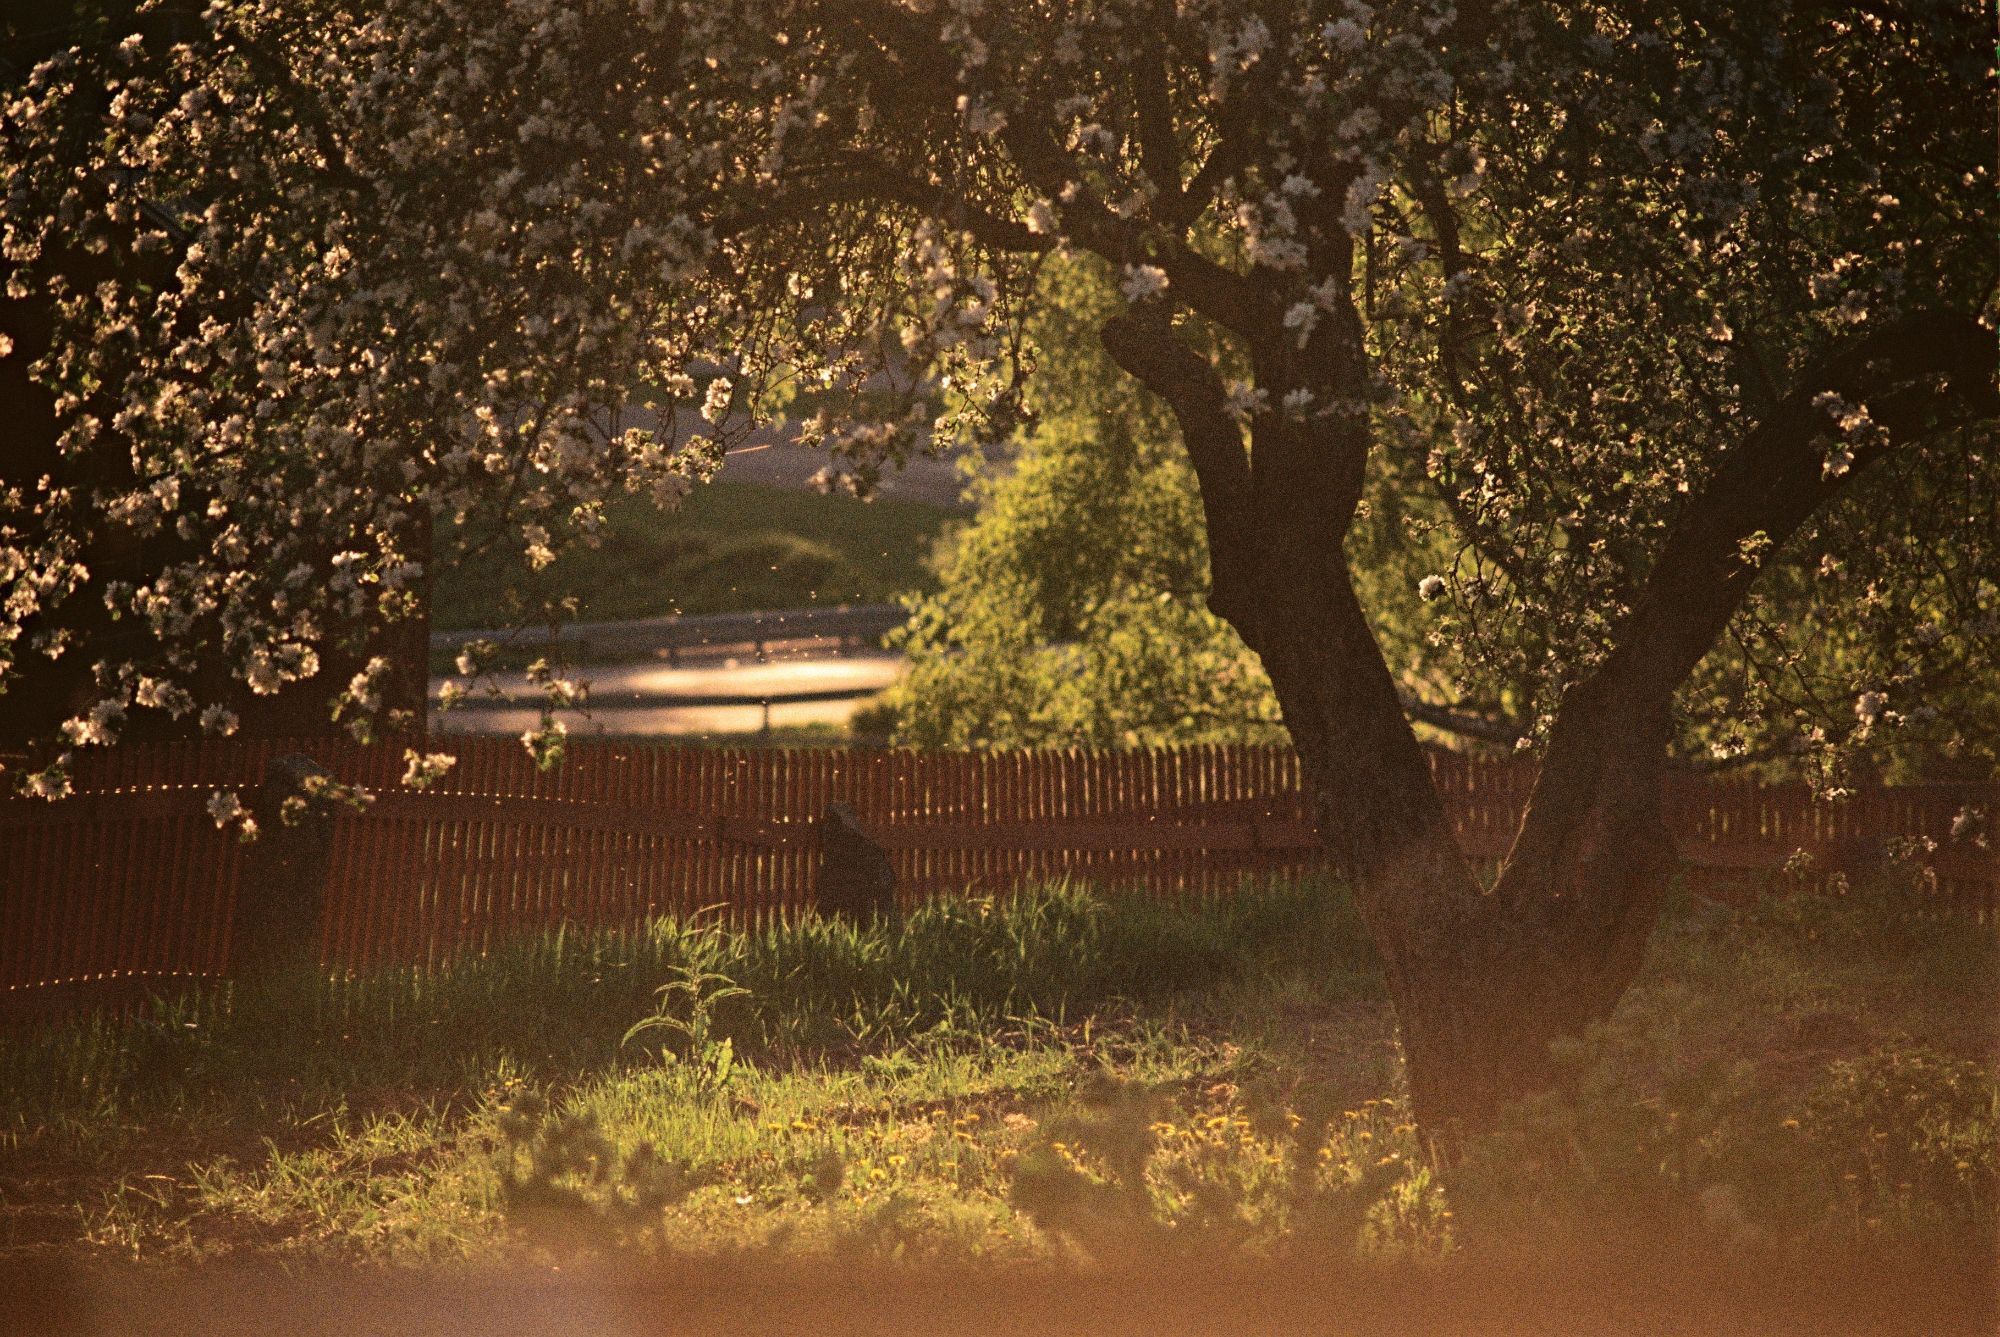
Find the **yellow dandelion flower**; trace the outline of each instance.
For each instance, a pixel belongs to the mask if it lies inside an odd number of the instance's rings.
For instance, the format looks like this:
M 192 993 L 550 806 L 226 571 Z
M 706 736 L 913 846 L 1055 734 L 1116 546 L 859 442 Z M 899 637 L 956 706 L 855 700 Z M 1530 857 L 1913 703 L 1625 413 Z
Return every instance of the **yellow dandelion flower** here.
M 900 1153 L 896 1153 L 887 1157 L 887 1164 L 891 1167 L 899 1167 L 907 1163 L 907 1156 Z
M 879 1181 L 886 1180 L 888 1176 L 887 1171 L 879 1167 L 869 1169 L 869 1178 L 873 1181 Z
M 1218 1115 L 1208 1118 L 1205 1125 L 1208 1130 L 1215 1131 L 1227 1127 L 1230 1121 L 1228 1117 L 1223 1115 Z
M 1357 1140 L 1364 1142 L 1372 1141 L 1373 1134 L 1371 1130 L 1363 1129 L 1356 1133 Z

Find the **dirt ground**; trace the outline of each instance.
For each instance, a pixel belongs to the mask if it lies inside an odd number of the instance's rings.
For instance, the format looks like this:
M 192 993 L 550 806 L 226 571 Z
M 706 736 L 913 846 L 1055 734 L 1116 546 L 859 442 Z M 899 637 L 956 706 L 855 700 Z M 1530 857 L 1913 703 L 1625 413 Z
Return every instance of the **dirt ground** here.
M 175 1272 L 21 1262 L 0 1273 L 0 1330 L 60 1337 L 107 1334 L 455 1337 L 643 1337 L 647 1334 L 1189 1334 L 1521 1335 L 1539 1334 L 1755 1334 L 1760 1337 L 1904 1334 L 1938 1337 L 1994 1333 L 2000 1316 L 1993 1251 L 1982 1247 L 1959 1256 L 1893 1260 L 1849 1256 L 1781 1266 L 1723 1254 L 1666 1259 L 1654 1254 L 1500 1257 L 1443 1264 L 1206 1267 L 1196 1258 L 1131 1271 L 1042 1269 L 928 1271 L 853 1260 L 777 1265 L 753 1257 L 590 1269 L 429 1274 L 260 1268 Z

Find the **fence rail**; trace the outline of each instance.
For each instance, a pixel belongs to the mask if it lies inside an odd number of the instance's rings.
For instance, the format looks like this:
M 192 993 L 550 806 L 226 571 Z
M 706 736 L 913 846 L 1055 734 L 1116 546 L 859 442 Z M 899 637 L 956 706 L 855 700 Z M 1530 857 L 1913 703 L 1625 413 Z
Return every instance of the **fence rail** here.
M 554 630 L 531 627 L 436 631 L 429 636 L 432 651 L 452 651 L 469 640 L 483 639 L 520 648 L 562 647 L 571 655 L 630 658 L 659 655 L 674 661 L 683 652 L 718 651 L 739 646 L 752 647 L 760 657 L 770 643 L 835 640 L 845 649 L 876 643 L 888 632 L 904 624 L 910 614 L 894 603 L 752 612 L 664 616 L 616 621 L 567 622 Z
M 556 925 L 629 926 L 656 915 L 722 904 L 746 920 L 793 912 L 810 904 L 821 858 L 813 823 L 833 801 L 846 802 L 889 856 L 909 897 L 966 889 L 987 893 L 1062 874 L 1173 895 L 1230 890 L 1244 877 L 1313 869 L 1322 863 L 1292 752 L 1274 747 L 1203 747 L 1133 752 L 914 753 L 901 751 L 700 749 L 577 743 L 559 770 L 541 773 L 512 740 L 453 739 L 458 765 L 425 793 L 401 787 L 401 750 L 318 740 L 219 741 L 116 749 L 78 768 L 75 797 L 61 804 L 0 801 L 0 1007 L 87 992 L 73 986 L 217 975 L 226 970 L 245 847 L 213 825 L 205 805 L 218 789 L 252 796 L 273 757 L 304 751 L 339 778 L 376 792 L 373 805 L 334 820 L 320 955 L 335 969 L 389 962 L 437 963 L 455 952 L 484 950 L 510 934 Z M 1820 871 L 1870 872 L 1892 838 L 1933 842 L 1921 859 L 1938 909 L 1991 920 L 2000 891 L 1994 851 L 1951 839 L 1953 819 L 1970 807 L 2000 819 L 2000 785 L 1933 785 L 1869 790 L 1838 806 L 1816 804 L 1802 788 L 1679 778 L 1670 783 L 1670 812 L 1690 881 L 1714 894 L 1756 885 L 1805 849 Z M 1530 765 L 1435 754 L 1432 772 L 1468 856 L 1494 861 L 1506 852 L 1534 776 Z

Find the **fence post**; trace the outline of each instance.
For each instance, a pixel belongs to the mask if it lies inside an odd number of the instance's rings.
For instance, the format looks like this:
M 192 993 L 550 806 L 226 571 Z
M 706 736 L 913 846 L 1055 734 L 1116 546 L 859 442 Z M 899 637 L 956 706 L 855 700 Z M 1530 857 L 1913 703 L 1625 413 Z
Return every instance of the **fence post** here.
M 310 758 L 299 753 L 273 758 L 251 807 L 260 833 L 248 852 L 239 888 L 232 935 L 231 975 L 238 980 L 264 979 L 297 967 L 313 967 L 318 962 L 333 825 L 332 805 L 317 791 L 332 776 Z

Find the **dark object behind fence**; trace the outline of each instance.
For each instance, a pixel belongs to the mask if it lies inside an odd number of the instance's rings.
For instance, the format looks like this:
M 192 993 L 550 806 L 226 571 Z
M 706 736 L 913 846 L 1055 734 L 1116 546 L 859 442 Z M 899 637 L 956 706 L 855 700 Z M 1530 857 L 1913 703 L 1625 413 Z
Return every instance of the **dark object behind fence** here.
M 844 803 L 832 803 L 820 819 L 821 861 L 813 903 L 823 913 L 865 922 L 877 917 L 893 917 L 898 913 L 897 882 L 894 866 L 884 850 L 865 834 L 855 813 Z
M 818 819 L 840 802 L 887 861 L 903 898 L 968 889 L 983 893 L 1062 876 L 1167 895 L 1227 893 L 1245 878 L 1323 867 L 1289 748 L 1211 747 L 1132 752 L 911 753 L 894 751 L 718 749 L 575 743 L 560 770 L 540 772 L 513 740 L 452 739 L 458 765 L 426 793 L 403 788 L 401 749 L 330 741 L 225 740 L 120 749 L 88 757 L 75 773 L 76 797 L 58 804 L 0 800 L 0 1012 L 22 1012 L 225 973 L 257 881 L 246 868 L 265 853 L 216 828 L 205 807 L 213 792 L 255 793 L 274 759 L 306 750 L 337 779 L 377 793 L 367 812 L 333 811 L 318 937 L 305 930 L 302 947 L 336 970 L 393 962 L 430 964 L 556 924 L 629 928 L 652 916 L 723 905 L 741 922 L 800 912 L 812 905 L 826 855 Z M 1931 871 L 1924 906 L 1992 921 L 2000 876 L 1993 849 L 1950 837 L 1955 816 L 1969 808 L 2000 813 L 2000 786 L 1969 784 L 1870 789 L 1837 806 L 1816 805 L 1802 788 L 1680 777 L 1670 786 L 1670 812 L 1691 886 L 1717 896 L 1774 884 L 1826 886 L 1845 850 L 1899 836 L 1937 844 L 1903 872 Z M 1494 861 L 1505 853 L 1533 778 L 1532 765 L 1436 753 L 1432 772 L 1469 856 Z M 1799 849 L 1816 856 L 1810 876 L 1783 871 Z
M 234 917 L 229 973 L 239 979 L 271 976 L 318 959 L 320 926 L 324 918 L 326 885 L 334 844 L 334 809 L 313 783 L 333 778 L 308 756 L 294 753 L 272 759 L 251 808 L 260 836 L 248 849 Z

